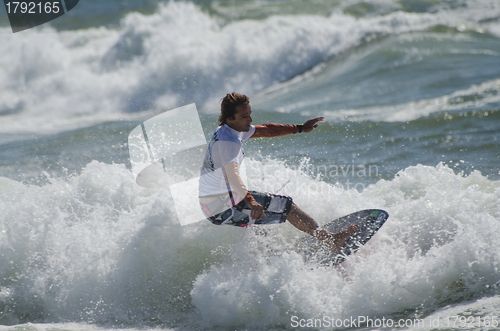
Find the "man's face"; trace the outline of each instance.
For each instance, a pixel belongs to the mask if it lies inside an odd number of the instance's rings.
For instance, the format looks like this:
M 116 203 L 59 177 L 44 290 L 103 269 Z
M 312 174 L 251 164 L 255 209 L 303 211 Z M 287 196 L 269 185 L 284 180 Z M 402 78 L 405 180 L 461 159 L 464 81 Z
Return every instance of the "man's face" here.
M 241 105 L 236 108 L 237 111 L 235 115 L 235 119 L 227 119 L 226 122 L 228 126 L 235 130 L 239 132 L 247 132 L 250 130 L 250 126 L 252 122 L 251 113 L 252 112 L 250 104 L 245 105 Z

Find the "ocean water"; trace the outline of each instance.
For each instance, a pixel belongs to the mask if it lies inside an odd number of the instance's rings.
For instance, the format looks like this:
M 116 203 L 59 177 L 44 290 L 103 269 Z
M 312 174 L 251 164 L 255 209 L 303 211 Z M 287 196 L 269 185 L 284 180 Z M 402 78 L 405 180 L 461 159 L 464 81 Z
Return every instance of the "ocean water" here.
M 2 6 L 0 10 L 0 259 L 0 330 L 328 330 L 332 329 L 437 330 L 494 330 L 500 323 L 500 77 L 500 2 L 496 0 L 361 0 L 159 1 L 81 1 L 71 12 L 43 26 L 13 34 Z M 220 99 L 233 90 L 249 95 L 255 123 L 301 123 L 314 116 L 326 117 L 315 132 L 271 139 L 253 139 L 244 144 L 249 189 L 288 195 L 321 224 L 359 209 L 378 208 L 387 210 L 391 217 L 366 246 L 335 269 L 306 262 L 294 246 L 303 235 L 288 223 L 259 230 L 213 226 L 209 221 L 180 226 L 169 189 L 146 189 L 134 183 L 127 142 L 129 132 L 143 121 L 171 109 L 195 102 L 207 139 L 215 129 Z

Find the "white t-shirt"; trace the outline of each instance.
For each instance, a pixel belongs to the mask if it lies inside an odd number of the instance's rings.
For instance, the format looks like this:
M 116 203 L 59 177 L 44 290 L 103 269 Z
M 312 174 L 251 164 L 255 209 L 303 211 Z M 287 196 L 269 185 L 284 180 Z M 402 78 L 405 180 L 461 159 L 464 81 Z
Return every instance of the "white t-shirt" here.
M 249 132 L 239 132 L 226 125 L 222 125 L 216 130 L 209 144 L 201 170 L 199 185 L 199 196 L 201 197 L 222 194 L 228 192 L 228 186 L 230 187 L 225 178 L 223 170 L 224 165 L 234 161 L 241 165 L 244 153 L 241 142 L 250 138 L 255 133 L 255 126 L 251 125 Z

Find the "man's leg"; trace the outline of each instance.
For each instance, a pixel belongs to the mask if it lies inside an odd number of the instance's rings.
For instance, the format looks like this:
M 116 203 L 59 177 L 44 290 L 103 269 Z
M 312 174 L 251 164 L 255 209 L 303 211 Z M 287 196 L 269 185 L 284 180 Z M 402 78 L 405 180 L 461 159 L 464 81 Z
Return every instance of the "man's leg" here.
M 358 229 L 357 225 L 353 225 L 337 233 L 332 233 L 320 227 L 315 220 L 293 203 L 289 214 L 288 215 L 287 220 L 298 229 L 311 235 L 319 240 L 323 241 L 330 246 L 333 252 L 338 252 L 350 236 L 351 237 Z

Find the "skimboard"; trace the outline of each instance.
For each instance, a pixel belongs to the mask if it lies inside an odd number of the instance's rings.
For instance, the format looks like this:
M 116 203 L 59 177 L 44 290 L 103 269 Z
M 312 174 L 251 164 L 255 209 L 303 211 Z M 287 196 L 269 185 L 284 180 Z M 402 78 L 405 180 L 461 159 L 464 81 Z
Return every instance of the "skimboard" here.
M 342 230 L 355 223 L 359 228 L 358 232 L 346 241 L 346 242 L 338 253 L 334 253 L 325 245 L 313 237 L 310 236 L 302 238 L 299 243 L 299 246 L 305 254 L 306 261 L 314 261 L 323 265 L 337 265 L 343 262 L 347 256 L 354 253 L 363 245 L 371 239 L 373 235 L 377 232 L 389 217 L 386 211 L 378 209 L 367 209 L 350 214 L 335 220 L 322 226 L 327 230 L 334 233 Z

